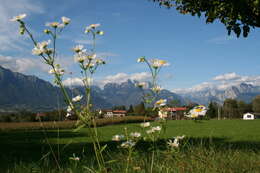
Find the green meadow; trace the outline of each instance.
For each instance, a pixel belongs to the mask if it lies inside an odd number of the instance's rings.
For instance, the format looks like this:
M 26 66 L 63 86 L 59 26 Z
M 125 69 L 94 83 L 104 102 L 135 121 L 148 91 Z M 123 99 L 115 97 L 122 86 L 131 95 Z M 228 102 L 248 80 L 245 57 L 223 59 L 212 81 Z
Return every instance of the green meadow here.
M 157 148 L 154 163 L 154 172 L 260 172 L 260 120 L 244 121 L 246 120 L 205 120 L 201 121 L 181 120 L 173 120 L 167 122 L 167 127 L 165 133 L 161 131 L 161 139 L 156 142 Z M 0 131 L 0 166 L 1 172 L 90 172 L 95 169 L 94 155 L 91 140 L 88 134 L 88 129 L 84 128 L 74 133 L 73 129 L 49 130 L 46 129 L 36 130 L 25 129 L 21 130 L 8 129 Z M 97 128 L 100 135 L 101 145 L 107 145 L 105 151 L 106 160 L 110 161 L 107 165 L 108 172 L 124 172 L 126 156 L 124 150 L 119 147 L 120 142 L 111 141 L 112 136 L 118 134 L 123 134 L 126 127 L 128 132 L 133 132 L 137 131 L 145 135 L 145 131 L 141 128 L 139 123 L 131 123 L 127 124 L 110 125 Z M 150 158 L 150 143 L 146 141 L 139 141 L 134 150 L 133 158 L 129 172 L 149 172 Z M 179 135 L 186 135 L 179 149 L 173 152 L 169 151 L 167 144 L 167 140 Z M 79 157 L 80 161 L 73 161 L 68 159 L 74 155 Z M 58 169 L 55 161 L 52 156 L 55 155 L 61 169 Z M 155 121 L 152 126 L 159 125 Z

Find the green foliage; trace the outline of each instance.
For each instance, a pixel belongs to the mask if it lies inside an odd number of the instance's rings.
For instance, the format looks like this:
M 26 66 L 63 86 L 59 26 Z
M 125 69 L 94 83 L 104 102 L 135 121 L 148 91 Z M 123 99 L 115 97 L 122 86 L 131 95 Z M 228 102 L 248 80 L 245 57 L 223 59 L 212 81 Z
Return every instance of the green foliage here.
M 144 102 L 141 102 L 141 103 L 135 106 L 134 108 L 134 112 L 135 114 L 140 116 L 141 115 L 145 115 L 146 112 Z
M 254 112 L 259 113 L 260 111 L 260 95 L 257 96 L 253 99 L 252 106 Z
M 206 19 L 206 23 L 212 23 L 216 20 L 218 20 L 225 25 L 229 35 L 232 31 L 239 37 L 242 32 L 244 37 L 247 37 L 250 31 L 250 28 L 260 27 L 260 4 L 259 0 L 200 0 L 152 0 L 155 2 L 159 2 L 160 6 L 164 6 L 167 8 L 174 8 L 182 14 L 190 14 L 193 16 L 197 15 L 199 17 L 202 15 L 204 15 Z
M 238 111 L 238 107 L 237 102 L 235 99 L 226 99 L 224 102 L 223 107 L 223 111 L 224 117 L 229 118 L 242 118 L 239 115 Z
M 200 121 L 200 123 L 195 123 L 192 121 L 174 121 L 168 121 L 168 125 L 165 138 L 168 138 L 185 133 L 187 137 L 186 145 L 181 148 L 179 152 L 173 154 L 166 150 L 165 143 L 158 141 L 157 145 L 160 146 L 154 161 L 154 172 L 193 172 L 258 172 L 260 156 L 259 153 L 259 146 L 260 136 L 256 134 L 259 130 L 259 120 L 252 121 L 234 120 L 222 120 Z M 44 133 L 40 130 L 20 130 L 4 132 L 0 132 L 0 157 L 1 161 L 0 166 L 0 170 L 5 173 L 8 168 L 10 173 L 13 172 L 25 173 L 30 172 L 60 173 L 71 172 L 90 172 L 87 168 L 96 170 L 97 166 L 93 158 L 95 157 L 92 148 L 91 138 L 86 127 L 74 134 L 71 130 L 65 129 L 59 131 L 60 138 L 57 141 L 57 130 L 47 130 L 46 134 L 52 145 L 56 153 L 58 153 L 58 143 L 62 150 L 60 159 L 62 160 L 62 169 L 58 170 L 52 159 L 48 157 L 41 159 L 43 155 L 49 151 Z M 140 124 L 129 124 L 125 125 L 120 125 L 106 126 L 98 128 L 101 135 L 101 143 L 109 149 L 109 158 L 116 161 L 106 165 L 110 168 L 112 173 L 124 172 L 127 156 L 124 152 L 117 147 L 118 143 L 110 141 L 112 136 L 121 132 L 125 126 L 129 132 L 133 132 L 140 128 Z M 142 141 L 136 145 L 137 150 L 133 156 L 129 172 L 139 172 L 133 170 L 140 166 L 140 172 L 149 172 L 149 166 L 151 163 L 151 153 L 148 149 L 149 143 Z M 74 154 L 73 153 L 81 159 L 77 162 L 68 159 Z M 74 142 L 65 147 L 70 141 Z M 157 125 L 157 123 L 152 123 L 152 125 Z
M 119 105 L 121 106 L 115 106 L 111 109 L 114 110 L 126 110 L 126 107 L 123 105 Z
M 127 113 L 133 113 L 134 111 L 133 105 L 130 105 L 128 111 L 127 109 Z
M 210 103 L 208 107 L 207 114 L 206 112 L 206 117 L 211 118 L 217 118 L 218 114 L 218 104 L 215 102 L 210 102 Z

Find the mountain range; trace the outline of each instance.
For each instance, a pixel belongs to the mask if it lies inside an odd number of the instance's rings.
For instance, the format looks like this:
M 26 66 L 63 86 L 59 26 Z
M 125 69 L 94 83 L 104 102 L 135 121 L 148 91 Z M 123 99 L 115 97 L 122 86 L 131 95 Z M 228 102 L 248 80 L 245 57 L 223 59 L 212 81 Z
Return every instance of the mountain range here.
M 49 82 L 41 79 L 35 76 L 25 75 L 21 73 L 13 72 L 0 66 L 0 112 L 15 111 L 24 109 L 34 111 L 48 111 L 59 108 L 64 108 L 65 106 L 62 94 L 59 88 L 53 85 Z M 226 98 L 231 98 L 245 101 L 246 102 L 250 102 L 255 96 L 260 94 L 260 87 L 245 83 L 239 83 L 241 84 L 231 85 L 225 89 L 216 87 L 206 87 L 195 90 L 177 90 L 173 92 L 163 89 L 157 99 L 162 98 L 167 99 L 168 103 L 172 100 L 178 100 L 180 104 L 186 104 L 190 102 L 193 102 L 207 105 L 211 100 L 222 104 Z M 123 105 L 127 106 L 140 104 L 142 96 L 142 91 L 135 86 L 135 81 L 128 80 L 128 81 L 120 83 L 108 83 L 102 88 L 96 86 L 92 86 L 92 99 L 94 108 L 108 109 L 114 106 Z M 75 86 L 72 88 L 67 88 L 68 94 L 72 97 L 79 95 L 84 95 L 84 88 L 81 86 Z
M 22 73 L 13 72 L 0 66 L 0 111 L 4 112 L 7 111 L 17 111 L 23 109 L 34 111 L 48 111 L 59 108 L 63 108 L 66 106 L 64 103 L 63 97 L 59 88 L 53 85 L 49 82 L 42 80 L 35 76 L 20 74 Z M 142 91 L 136 87 L 134 81 L 129 80 L 120 84 L 114 83 L 109 83 L 105 85 L 102 89 L 97 86 L 93 86 L 91 94 L 94 108 L 110 108 L 114 106 L 123 105 L 127 106 L 131 105 L 135 105 L 140 103 L 142 95 Z M 169 100 L 178 100 L 182 103 L 184 103 L 183 99 L 179 96 L 167 90 L 162 90 L 158 98 L 163 98 Z M 67 91 L 70 96 L 73 97 L 77 95 L 84 95 L 84 88 L 81 86 L 76 86 L 72 88 L 67 88 Z
M 213 101 L 219 103 L 223 103 L 225 99 L 230 98 L 244 101 L 248 103 L 252 101 L 252 100 L 256 95 L 260 95 L 260 87 L 258 86 L 253 86 L 252 84 L 244 83 L 239 83 L 241 84 L 231 85 L 230 86 L 225 88 L 211 87 L 206 87 L 196 90 L 176 91 L 177 94 L 181 96 L 186 100 L 198 103 L 207 105 L 210 101 Z

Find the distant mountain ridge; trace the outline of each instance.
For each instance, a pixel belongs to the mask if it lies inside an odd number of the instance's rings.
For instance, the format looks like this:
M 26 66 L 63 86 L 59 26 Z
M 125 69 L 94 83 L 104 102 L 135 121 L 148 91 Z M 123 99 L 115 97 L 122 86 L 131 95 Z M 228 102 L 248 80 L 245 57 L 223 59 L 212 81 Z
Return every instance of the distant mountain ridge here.
M 254 86 L 251 84 L 243 83 L 239 83 L 241 84 L 231 86 L 226 88 L 227 89 L 220 89 L 216 87 L 206 87 L 202 89 L 198 90 L 193 90 L 184 92 L 180 92 L 176 91 L 176 93 L 184 98 L 201 104 L 205 104 L 207 105 L 210 101 L 214 101 L 219 103 L 223 103 L 225 99 L 230 98 L 240 100 L 242 100 L 246 102 L 250 102 L 256 95 L 260 95 L 260 87 L 258 86 Z
M 59 108 L 64 108 L 65 106 L 63 97 L 61 92 L 59 88 L 53 85 L 49 82 L 42 80 L 35 76 L 20 74 L 22 73 L 13 72 L 0 66 L 0 111 L 13 111 L 18 110 L 25 109 L 33 111 L 48 111 Z M 92 86 L 92 99 L 95 108 L 110 108 L 117 105 L 124 105 L 126 106 L 139 104 L 141 100 L 142 93 L 140 89 L 136 87 L 133 81 L 129 80 L 120 84 L 114 83 L 109 83 L 104 86 L 104 89 L 102 89 L 97 86 Z M 167 90 L 163 90 L 158 98 L 165 98 L 169 100 L 177 99 L 184 103 L 183 99 L 179 96 Z M 73 88 L 67 88 L 68 93 L 72 97 L 80 94 L 84 96 L 84 89 L 81 85 Z

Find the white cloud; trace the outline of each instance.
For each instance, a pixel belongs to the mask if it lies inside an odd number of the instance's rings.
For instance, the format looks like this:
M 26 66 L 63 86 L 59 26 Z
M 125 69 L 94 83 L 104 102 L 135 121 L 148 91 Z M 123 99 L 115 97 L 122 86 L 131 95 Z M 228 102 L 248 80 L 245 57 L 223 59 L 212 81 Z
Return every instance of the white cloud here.
M 99 81 L 98 80 L 99 86 L 103 86 L 108 83 L 122 83 L 128 81 L 126 80 L 130 80 L 134 81 L 134 80 L 142 82 L 140 81 L 148 81 L 151 77 L 150 73 L 144 72 L 140 72 L 142 73 L 125 74 L 127 73 L 118 73 L 115 75 L 111 75 L 107 76 L 103 79 Z
M 207 40 L 208 43 L 218 44 L 222 45 L 220 44 L 226 44 L 230 41 L 238 39 L 234 36 L 220 36 L 218 37 L 217 37 Z
M 117 83 L 119 84 L 127 81 L 128 80 L 137 81 L 141 82 L 150 80 L 151 78 L 151 77 L 150 73 L 145 72 L 142 72 L 138 73 L 129 74 L 123 73 L 118 73 L 114 75 L 110 75 L 103 78 L 99 80 L 95 81 L 94 80 L 94 85 L 99 85 L 97 86 L 103 87 L 108 83 Z M 83 84 L 81 78 L 76 77 L 74 78 L 67 78 L 63 83 L 68 86 L 82 86 Z
M 11 70 L 17 72 L 31 74 L 32 71 L 38 71 L 47 72 L 49 68 L 48 67 L 47 65 L 42 62 L 38 59 L 34 58 L 25 58 L 19 57 L 17 58 L 9 56 L 4 56 L 0 55 L 0 63 L 3 67 Z
M 228 73 L 220 75 L 217 76 L 213 78 L 213 80 L 220 81 L 226 81 L 239 79 L 242 77 L 240 76 L 233 72 L 234 73 Z
M 63 81 L 63 84 L 66 86 L 83 86 L 83 83 L 81 78 L 76 77 L 74 78 L 67 78 L 67 79 Z
M 25 37 L 23 37 L 19 36 L 19 27 L 17 22 L 10 22 L 10 18 L 11 18 L 20 14 L 23 13 L 31 14 L 36 13 L 43 13 L 44 11 L 40 3 L 32 0 L 1 0 L 0 7 L 0 49 L 1 51 L 14 50 L 23 50 L 22 47 L 26 44 L 24 41 Z
M 195 92 L 202 91 L 209 88 L 213 89 L 224 90 L 232 86 L 236 86 L 242 83 L 251 84 L 255 86 L 260 86 L 260 76 L 245 76 L 239 75 L 234 72 L 232 73 L 228 73 L 216 76 L 212 79 L 214 80 L 209 82 L 204 82 L 200 84 L 194 86 L 190 88 L 187 88 L 173 89 L 173 92 L 179 93 L 183 93 L 183 94 L 191 92 Z

